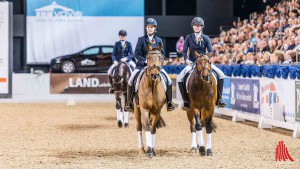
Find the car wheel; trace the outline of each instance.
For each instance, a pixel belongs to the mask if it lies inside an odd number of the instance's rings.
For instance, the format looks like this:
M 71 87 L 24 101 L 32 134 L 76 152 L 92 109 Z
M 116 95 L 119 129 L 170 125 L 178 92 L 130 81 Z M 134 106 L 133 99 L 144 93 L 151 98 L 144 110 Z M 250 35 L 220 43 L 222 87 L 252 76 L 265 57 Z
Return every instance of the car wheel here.
M 69 61 L 64 61 L 61 66 L 61 71 L 64 73 L 74 73 L 75 71 L 75 66 L 73 62 Z

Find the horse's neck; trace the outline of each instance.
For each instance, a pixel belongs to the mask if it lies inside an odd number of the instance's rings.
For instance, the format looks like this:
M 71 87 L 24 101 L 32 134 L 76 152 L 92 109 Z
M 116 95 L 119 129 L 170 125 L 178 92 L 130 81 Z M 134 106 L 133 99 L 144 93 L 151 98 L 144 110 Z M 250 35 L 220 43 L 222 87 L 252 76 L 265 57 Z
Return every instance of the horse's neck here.
M 151 79 L 150 75 L 148 75 L 147 71 L 146 71 L 142 78 L 140 83 L 143 84 L 147 84 L 145 85 L 151 87 L 151 91 L 155 90 L 156 88 L 160 87 L 161 81 L 160 75 L 156 81 L 155 79 L 155 81 Z
M 198 75 L 196 70 L 194 70 L 191 75 L 189 81 L 189 87 L 190 85 L 192 89 L 196 89 L 203 88 L 204 82 L 202 78 Z
M 119 63 L 121 64 L 117 66 L 116 69 L 115 75 L 120 75 L 118 76 L 125 77 L 126 75 L 129 76 L 130 75 L 130 71 L 128 67 L 125 63 Z

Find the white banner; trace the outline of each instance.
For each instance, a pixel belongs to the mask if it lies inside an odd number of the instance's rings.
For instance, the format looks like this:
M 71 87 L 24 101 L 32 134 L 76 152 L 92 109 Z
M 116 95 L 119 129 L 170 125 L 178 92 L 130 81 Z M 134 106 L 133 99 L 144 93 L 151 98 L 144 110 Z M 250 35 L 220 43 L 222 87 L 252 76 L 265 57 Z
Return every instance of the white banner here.
M 103 0 L 99 1 L 91 0 L 79 0 L 75 1 L 63 0 L 58 0 L 54 1 L 50 0 L 39 1 L 33 0 L 27 0 L 27 64 L 49 64 L 52 58 L 72 54 L 83 50 L 88 47 L 99 45 L 114 45 L 116 41 L 119 41 L 118 31 L 124 29 L 128 32 L 127 40 L 132 43 L 134 49 L 138 39 L 137 38 L 144 35 L 144 1 L 138 0 Z
M 9 94 L 9 2 L 0 2 L 0 94 Z
M 281 120 L 285 119 L 288 122 L 295 122 L 295 81 L 293 80 L 279 79 L 277 78 L 273 79 L 265 78 L 261 78 L 260 81 L 260 99 L 261 115 L 275 120 Z

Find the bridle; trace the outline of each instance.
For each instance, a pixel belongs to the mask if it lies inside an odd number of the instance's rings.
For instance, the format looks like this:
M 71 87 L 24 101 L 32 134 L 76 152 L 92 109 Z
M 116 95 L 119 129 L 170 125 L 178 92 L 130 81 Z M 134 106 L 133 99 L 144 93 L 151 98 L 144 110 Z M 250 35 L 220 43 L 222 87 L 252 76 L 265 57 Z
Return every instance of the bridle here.
M 204 80 L 209 82 L 212 83 L 211 78 L 211 73 L 212 75 L 211 69 L 210 69 L 207 68 L 205 64 L 204 66 L 202 63 L 202 61 L 207 60 L 210 65 L 210 67 L 211 68 L 211 62 L 210 62 L 208 57 L 206 55 L 202 55 L 206 57 L 205 58 L 197 59 L 195 63 L 196 67 L 195 70 L 196 68 L 195 72 L 196 70 L 196 74 L 199 78 L 199 76 Z M 202 74 L 205 69 L 208 73 L 209 71 L 208 75 L 204 76 L 202 75 L 204 74 Z M 198 67 L 197 67 L 199 63 L 199 61 L 202 67 L 202 69 L 200 70 L 198 70 Z
M 160 71 L 161 73 L 161 66 L 159 65 L 154 64 L 153 66 L 149 67 L 147 65 L 147 71 L 150 72 L 154 69 L 157 69 L 159 73 L 154 75 L 151 75 L 150 73 L 150 75 L 152 79 L 152 80 L 156 81 L 159 76 Z M 158 51 L 150 51 L 147 55 L 146 60 L 147 58 L 147 63 L 149 63 L 148 61 L 150 58 L 149 54 L 150 55 L 161 55 L 157 57 L 159 58 L 157 59 L 160 59 L 161 61 L 162 53 Z M 147 76 L 149 76 L 148 74 Z

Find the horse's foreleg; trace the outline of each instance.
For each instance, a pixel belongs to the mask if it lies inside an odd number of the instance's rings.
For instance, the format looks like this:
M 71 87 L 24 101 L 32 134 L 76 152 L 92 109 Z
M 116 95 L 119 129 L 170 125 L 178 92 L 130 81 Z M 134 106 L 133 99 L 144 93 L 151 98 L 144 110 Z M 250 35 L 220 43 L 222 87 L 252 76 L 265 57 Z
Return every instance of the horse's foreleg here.
M 196 136 L 195 120 L 194 117 L 194 108 L 192 108 L 188 111 L 187 112 L 187 116 L 190 123 L 191 139 L 192 139 L 191 146 L 191 151 L 196 152 L 197 152 Z
M 212 156 L 212 150 L 211 152 L 212 146 L 212 131 L 214 130 L 214 126 L 212 121 L 212 117 L 208 117 L 207 119 L 206 117 L 206 135 L 207 133 L 206 138 L 207 138 L 206 142 L 207 156 Z
M 127 102 L 127 95 L 125 92 L 124 96 L 125 100 L 124 109 L 124 126 L 125 128 L 129 127 L 129 124 L 130 114 L 125 105 Z
M 195 116 L 196 123 L 195 127 L 196 125 L 197 135 L 198 141 L 199 151 L 200 155 L 205 155 L 204 139 L 203 138 L 203 126 L 201 122 L 200 117 L 200 115 L 202 120 L 202 115 L 205 114 L 201 111 L 203 110 L 199 110 L 200 114 L 196 115 Z
M 134 113 L 136 121 L 137 132 L 138 138 L 138 142 L 139 154 L 141 155 L 145 153 L 143 142 L 142 137 L 142 129 L 141 114 L 140 110 L 136 107 L 136 104 L 134 104 Z
M 160 111 L 159 113 L 155 115 L 151 114 L 151 123 L 150 130 L 152 138 L 152 147 L 153 155 L 156 156 L 155 149 L 155 142 L 156 126 L 160 115 Z
M 119 94 L 117 94 L 115 95 L 116 99 L 116 111 L 117 115 L 118 127 L 121 128 L 122 126 L 123 121 L 122 110 L 121 98 Z
M 145 131 L 146 139 L 146 148 L 147 146 L 146 155 L 148 157 L 153 157 L 154 155 L 152 149 L 152 136 L 150 128 L 150 121 L 149 114 L 149 110 L 145 109 L 140 106 L 142 117 L 141 116 L 143 125 L 144 129 L 145 127 L 146 133 Z

